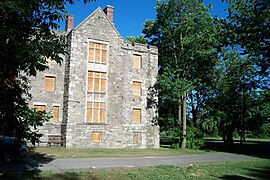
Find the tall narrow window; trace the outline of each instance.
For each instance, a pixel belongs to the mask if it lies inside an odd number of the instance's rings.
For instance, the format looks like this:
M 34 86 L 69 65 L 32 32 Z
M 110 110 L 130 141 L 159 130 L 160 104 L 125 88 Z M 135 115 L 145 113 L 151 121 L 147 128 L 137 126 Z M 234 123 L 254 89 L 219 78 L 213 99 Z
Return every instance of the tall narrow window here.
M 88 78 L 87 83 L 88 99 L 87 103 L 86 116 L 86 122 L 91 123 L 102 123 L 106 122 L 106 99 L 107 79 L 107 75 L 106 70 L 107 72 L 108 50 L 108 44 L 100 42 L 96 42 L 90 41 L 89 44 L 89 49 L 88 62 L 89 62 L 87 78 Z
M 53 109 L 53 121 L 54 123 L 58 123 L 59 121 L 59 106 L 54 106 Z
M 44 79 L 44 91 L 49 92 L 54 92 L 55 90 L 55 82 L 56 78 L 51 76 L 45 76 Z
M 88 102 L 87 105 L 87 122 L 92 123 L 104 123 L 105 121 L 105 115 L 106 111 L 105 102 Z
M 142 64 L 142 60 L 141 55 L 138 55 L 134 54 L 133 57 L 133 69 L 141 69 Z
M 133 135 L 133 140 L 134 144 L 138 145 L 141 144 L 142 140 L 142 137 L 141 132 L 134 132 Z
M 132 86 L 132 92 L 133 96 L 141 96 L 141 82 L 137 82 L 133 81 Z
M 96 63 L 106 64 L 107 56 L 107 44 L 100 43 L 90 42 L 89 47 L 89 62 Z
M 99 72 L 89 71 L 88 74 L 88 92 L 99 93 L 106 93 L 106 73 L 104 72 Z
M 134 108 L 132 112 L 132 123 L 135 124 L 140 124 L 141 122 L 141 109 L 138 109 Z
M 102 141 L 102 132 L 92 132 L 91 135 L 91 142 L 94 143 L 101 143 Z

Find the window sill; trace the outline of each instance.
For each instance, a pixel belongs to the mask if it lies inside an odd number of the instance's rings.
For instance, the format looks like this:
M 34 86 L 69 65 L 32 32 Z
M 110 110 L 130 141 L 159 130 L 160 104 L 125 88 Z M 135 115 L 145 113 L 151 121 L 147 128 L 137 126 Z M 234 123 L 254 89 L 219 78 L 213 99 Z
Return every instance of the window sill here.
M 77 123 L 77 125 L 110 125 L 107 123 L 97 123 L 88 122 L 84 123 Z
M 93 92 L 87 91 L 88 94 L 95 94 L 106 95 L 106 93 L 104 92 Z
M 46 124 L 53 125 L 51 124 L 56 125 L 60 125 L 62 123 L 60 122 L 45 122 L 45 124 Z

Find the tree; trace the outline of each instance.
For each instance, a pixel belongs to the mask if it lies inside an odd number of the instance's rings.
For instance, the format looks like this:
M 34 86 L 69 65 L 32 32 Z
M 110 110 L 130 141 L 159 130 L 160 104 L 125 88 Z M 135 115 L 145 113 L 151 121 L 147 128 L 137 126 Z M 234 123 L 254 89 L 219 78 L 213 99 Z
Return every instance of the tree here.
M 127 38 L 128 42 L 129 40 L 134 46 L 136 42 L 137 43 L 146 44 L 147 42 L 147 41 L 143 34 L 140 35 L 136 37 L 132 36 L 128 36 Z
M 235 144 L 233 138 L 237 132 L 240 137 L 240 144 L 243 144 L 245 139 L 246 131 L 258 131 L 263 124 L 267 123 L 267 119 L 270 117 L 268 111 L 270 103 L 267 94 L 268 90 L 262 90 L 260 84 L 257 83 L 258 76 L 256 73 L 256 69 L 254 69 L 253 60 L 247 56 L 241 56 L 239 52 L 230 48 L 223 49 L 223 51 L 219 63 L 216 68 L 217 77 L 213 86 L 211 95 L 206 103 L 208 108 L 209 117 L 216 120 L 220 133 L 223 137 L 224 142 L 231 145 Z
M 215 49 L 213 48 L 217 42 L 216 36 L 216 30 L 214 26 L 214 21 L 208 12 L 208 8 L 203 5 L 202 1 L 178 0 L 180 1 L 170 0 L 168 2 L 162 1 L 157 1 L 156 12 L 157 10 L 156 20 L 148 20 L 145 22 L 143 32 L 150 41 L 149 43 L 158 47 L 159 49 L 159 64 L 160 68 L 159 75 L 159 84 L 160 92 L 163 96 L 159 98 L 161 104 L 168 99 L 174 103 L 171 104 L 177 104 L 178 118 L 182 125 L 181 147 L 185 149 L 186 139 L 186 105 L 187 93 L 189 93 L 192 98 L 194 92 L 203 95 L 203 93 L 198 93 L 204 89 L 197 88 L 202 84 L 206 85 L 209 80 L 205 75 L 209 73 L 210 78 L 215 64 Z
M 270 10 L 270 0 L 222 0 L 230 4 L 227 10 L 229 14 L 225 21 L 223 21 L 226 40 L 228 45 L 239 45 L 242 49 L 242 55 L 248 55 L 252 58 L 254 58 L 254 63 L 259 69 L 260 74 L 269 75 L 270 59 L 270 41 L 269 43 L 270 35 L 270 16 L 269 18 Z
M 261 100 L 262 92 L 269 90 L 269 30 L 270 26 L 269 21 L 269 0 L 223 0 L 230 4 L 227 10 L 229 14 L 226 19 L 220 19 L 220 35 L 221 39 L 220 54 L 220 62 L 217 67 L 217 72 L 218 78 L 216 78 L 212 96 L 207 103 L 210 103 L 209 107 L 211 115 L 216 120 L 224 140 L 228 144 L 233 144 L 233 133 L 238 132 L 240 136 L 241 144 L 244 140 L 246 130 L 259 129 L 254 124 L 255 120 L 260 126 L 267 118 L 267 114 L 260 110 L 262 102 L 267 107 L 267 103 Z
M 209 98 L 210 103 L 208 111 L 212 113 L 211 116 L 215 116 L 218 121 L 218 126 L 220 131 L 223 136 L 223 141 L 229 144 L 233 144 L 233 134 L 238 127 L 239 129 L 241 123 L 244 118 L 243 105 L 244 105 L 243 98 L 247 90 L 243 85 L 245 83 L 243 77 L 247 77 L 249 72 L 250 74 L 252 68 L 248 70 L 246 63 L 246 59 L 239 57 L 238 52 L 226 50 L 228 51 L 224 51 L 224 54 L 220 60 L 216 70 L 218 75 L 215 81 L 213 88 L 213 93 L 211 98 Z
M 73 4 L 74 0 L 57 0 L 53 1 L 47 0 L 40 1 L 40 0 L 6 0 L 0 2 L 0 37 L 1 35 L 0 44 L 0 93 L 0 125 L 0 136 L 14 136 L 21 139 L 24 138 L 30 139 L 34 144 L 42 134 L 38 134 L 37 127 L 48 119 L 48 115 L 43 113 L 39 113 L 29 108 L 27 102 L 31 96 L 28 92 L 28 83 L 27 76 L 35 76 L 38 71 L 42 71 L 48 68 L 47 61 L 49 59 L 53 60 L 60 64 L 62 60 L 60 56 L 65 53 L 65 37 L 57 36 L 52 30 L 59 27 L 58 23 L 66 17 L 67 13 L 65 7 L 67 3 Z M 91 0 L 84 0 L 85 3 Z

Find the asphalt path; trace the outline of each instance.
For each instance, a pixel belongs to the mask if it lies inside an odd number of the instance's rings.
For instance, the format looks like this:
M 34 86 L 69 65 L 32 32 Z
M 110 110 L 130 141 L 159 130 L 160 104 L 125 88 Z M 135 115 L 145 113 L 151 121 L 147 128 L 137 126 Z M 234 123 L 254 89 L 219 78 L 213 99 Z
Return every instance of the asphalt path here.
M 157 156 L 139 157 L 117 158 L 85 158 L 63 159 L 55 159 L 47 163 L 41 164 L 37 169 L 41 171 L 63 171 L 71 169 L 83 169 L 106 168 L 121 168 L 144 167 L 148 166 L 169 165 L 184 165 L 200 163 L 218 162 L 233 161 L 245 160 L 251 158 L 251 157 L 243 155 L 234 154 L 226 153 L 220 154 L 209 154 L 197 155 L 175 156 Z
M 246 160 L 252 158 L 251 156 L 247 156 L 243 155 L 227 153 L 220 153 L 216 154 L 206 154 L 196 155 L 174 156 L 151 156 L 143 157 L 109 158 L 83 158 L 61 159 L 56 159 L 42 158 L 34 159 L 30 157 L 24 159 L 19 162 L 12 164 L 0 164 L 0 179 L 3 179 L 3 172 L 7 172 L 17 179 L 21 179 L 22 174 L 28 171 L 33 171 L 38 172 L 45 171 L 60 172 L 64 172 L 70 170 L 81 169 L 85 169 L 118 168 L 124 168 L 145 167 L 149 166 L 170 165 L 185 165 L 203 163 L 220 162 L 237 161 Z

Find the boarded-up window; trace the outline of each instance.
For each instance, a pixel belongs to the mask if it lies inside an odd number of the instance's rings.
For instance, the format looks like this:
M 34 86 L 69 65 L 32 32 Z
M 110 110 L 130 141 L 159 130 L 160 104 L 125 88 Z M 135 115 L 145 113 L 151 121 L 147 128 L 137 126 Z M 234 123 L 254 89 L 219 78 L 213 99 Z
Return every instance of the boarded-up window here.
M 92 42 L 90 42 L 89 47 L 89 62 L 96 63 L 106 64 L 107 60 L 107 44 Z
M 92 123 L 103 123 L 105 122 L 106 112 L 106 103 L 104 102 L 88 102 L 87 105 L 87 122 Z
M 141 96 L 141 82 L 137 82 L 133 81 L 132 86 L 132 92 L 133 96 Z
M 91 135 L 91 142 L 94 143 L 101 143 L 102 141 L 102 132 L 92 132 Z
M 41 118 L 44 119 L 45 117 L 44 113 L 45 113 L 46 106 L 44 105 L 34 105 L 34 109 L 38 112 L 39 112 Z
M 133 69 L 141 69 L 142 60 L 141 55 L 135 55 L 134 53 L 133 58 Z
M 44 79 L 44 91 L 49 92 L 54 92 L 55 90 L 55 79 L 57 78 L 50 76 L 45 76 Z
M 88 92 L 99 93 L 106 93 L 106 73 L 104 72 L 99 72 L 89 71 L 88 74 Z
M 133 135 L 133 140 L 134 144 L 137 144 L 135 145 L 141 144 L 142 140 L 141 132 L 134 132 Z
M 59 106 L 54 106 L 53 109 L 53 121 L 54 123 L 58 123 L 59 119 Z
M 132 123 L 135 124 L 140 124 L 141 122 L 141 109 L 138 109 L 134 108 L 132 112 Z
M 34 109 L 38 112 L 42 112 L 45 111 L 46 106 L 44 105 L 34 105 Z

